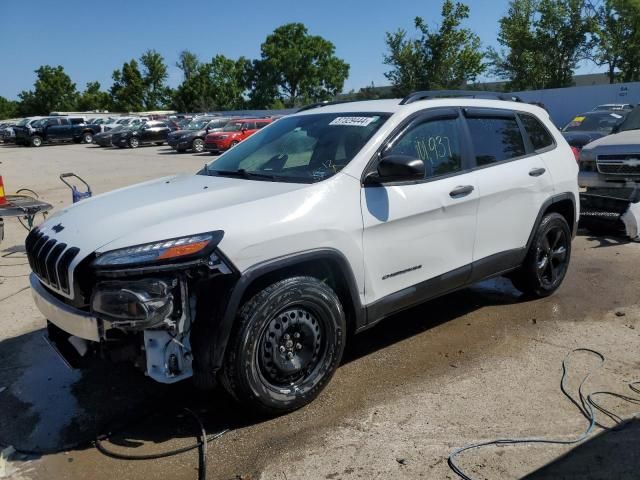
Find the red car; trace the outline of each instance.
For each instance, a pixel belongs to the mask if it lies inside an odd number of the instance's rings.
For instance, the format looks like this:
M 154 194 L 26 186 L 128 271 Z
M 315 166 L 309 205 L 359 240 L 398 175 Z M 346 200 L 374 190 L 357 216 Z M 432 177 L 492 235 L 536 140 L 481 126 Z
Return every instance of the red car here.
M 273 119 L 269 118 L 254 119 L 247 118 L 241 119 L 233 120 L 226 124 L 222 131 L 211 133 L 205 137 L 205 150 L 214 153 L 224 151 L 236 145 L 273 121 Z

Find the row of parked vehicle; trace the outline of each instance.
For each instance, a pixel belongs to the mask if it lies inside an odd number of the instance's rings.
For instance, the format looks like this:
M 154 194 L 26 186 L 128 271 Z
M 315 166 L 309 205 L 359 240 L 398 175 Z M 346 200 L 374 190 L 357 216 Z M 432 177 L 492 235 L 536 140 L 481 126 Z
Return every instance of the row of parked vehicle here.
M 136 148 L 142 145 L 152 144 L 161 145 L 167 143 L 178 152 L 192 151 L 196 153 L 209 152 L 215 154 L 228 150 L 273 121 L 277 117 L 264 117 L 254 118 L 238 116 L 232 117 L 209 114 L 174 118 L 166 118 L 154 119 L 140 116 L 95 118 L 89 119 L 82 117 L 58 116 L 26 118 L 14 125 L 6 125 L 4 130 L 0 124 L 0 140 L 11 141 L 19 145 L 38 147 L 44 144 L 66 142 L 93 144 L 104 147 Z

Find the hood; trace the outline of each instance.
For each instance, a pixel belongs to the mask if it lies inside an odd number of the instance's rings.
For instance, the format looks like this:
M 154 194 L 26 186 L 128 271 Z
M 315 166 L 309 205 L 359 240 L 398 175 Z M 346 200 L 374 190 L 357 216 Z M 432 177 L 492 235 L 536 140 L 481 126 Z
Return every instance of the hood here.
M 629 130 L 600 138 L 586 145 L 583 150 L 586 153 L 590 151 L 594 151 L 594 153 L 605 152 L 609 154 L 640 153 L 640 130 Z
M 191 174 L 163 178 L 127 187 L 81 201 L 50 217 L 39 229 L 59 241 L 80 248 L 79 260 L 96 251 L 106 251 L 117 248 L 216 230 L 220 228 L 216 223 L 216 212 L 226 208 L 286 193 L 308 186 L 303 184 L 268 182 Z M 52 230 L 53 226 L 64 228 L 55 234 Z M 202 221 L 202 213 L 206 213 L 206 222 Z

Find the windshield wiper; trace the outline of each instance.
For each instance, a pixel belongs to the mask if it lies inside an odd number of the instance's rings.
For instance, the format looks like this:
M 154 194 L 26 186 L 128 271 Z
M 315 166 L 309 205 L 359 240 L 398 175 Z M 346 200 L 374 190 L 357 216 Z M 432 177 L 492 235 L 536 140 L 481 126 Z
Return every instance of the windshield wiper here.
M 267 174 L 255 172 L 248 171 L 242 168 L 235 170 L 206 170 L 210 173 L 213 172 L 216 174 L 223 176 L 233 176 L 248 179 L 254 178 L 263 179 L 267 179 L 272 181 L 276 181 L 276 176 L 272 174 Z

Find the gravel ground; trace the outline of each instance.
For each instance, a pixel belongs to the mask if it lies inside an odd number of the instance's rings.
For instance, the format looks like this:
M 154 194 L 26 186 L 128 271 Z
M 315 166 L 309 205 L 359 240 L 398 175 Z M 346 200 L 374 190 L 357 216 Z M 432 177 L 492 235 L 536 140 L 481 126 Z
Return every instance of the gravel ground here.
M 552 298 L 524 302 L 506 279 L 488 281 L 395 316 L 350 341 L 344 362 L 329 386 L 315 402 L 300 411 L 274 419 L 259 418 L 236 407 L 221 391 L 202 395 L 187 382 L 169 387 L 155 384 L 131 368 L 97 363 L 85 372 L 69 371 L 42 340 L 44 321 L 29 296 L 22 244 L 26 233 L 14 219 L 6 219 L 6 238 L 0 246 L 0 443 L 45 453 L 0 460 L 0 478 L 31 479 L 196 478 L 197 456 L 195 452 L 161 460 L 137 462 L 116 460 L 103 456 L 87 442 L 99 432 L 117 430 L 110 448 L 127 453 L 146 453 L 179 447 L 193 442 L 194 426 L 189 418 L 175 414 L 186 406 L 199 412 L 209 433 L 228 427 L 231 431 L 208 446 L 208 479 L 456 479 L 447 464 L 447 455 L 456 447 L 493 438 L 530 436 L 569 439 L 584 431 L 588 423 L 560 392 L 561 362 L 569 350 L 579 347 L 596 348 L 608 361 L 588 382 L 587 391 L 606 389 L 630 394 L 626 383 L 640 379 L 640 246 L 615 237 L 592 237 L 582 231 L 575 240 L 571 269 L 562 288 Z M 166 147 L 146 147 L 131 151 L 80 145 L 25 148 L 0 145 L 0 170 L 8 192 L 29 186 L 58 209 L 70 202 L 71 194 L 56 177 L 69 170 L 87 178 L 96 193 L 160 176 L 199 169 L 209 155 L 176 154 Z M 619 433 L 597 429 L 588 440 L 573 448 L 548 445 L 491 447 L 462 454 L 460 464 L 476 479 L 621 479 L 640 478 L 640 422 L 632 419 L 639 407 L 608 399 L 602 401 L 630 423 Z M 592 356 L 577 354 L 571 358 L 569 385 L 573 394 L 582 376 L 597 363 Z

